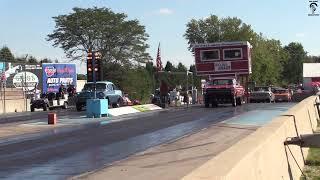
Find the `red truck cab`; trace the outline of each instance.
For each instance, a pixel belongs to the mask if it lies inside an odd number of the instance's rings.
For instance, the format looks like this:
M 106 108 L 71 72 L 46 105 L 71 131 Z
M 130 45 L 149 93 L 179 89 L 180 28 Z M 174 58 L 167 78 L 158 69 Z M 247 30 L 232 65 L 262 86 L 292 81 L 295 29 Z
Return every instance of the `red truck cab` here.
M 236 79 L 232 77 L 220 77 L 222 78 L 217 78 L 211 79 L 205 84 L 204 89 L 204 101 L 205 107 L 209 107 L 210 103 L 214 107 L 218 106 L 218 104 L 225 104 L 230 103 L 234 106 L 241 105 L 243 101 L 245 96 L 245 92 L 244 87 L 237 83 Z

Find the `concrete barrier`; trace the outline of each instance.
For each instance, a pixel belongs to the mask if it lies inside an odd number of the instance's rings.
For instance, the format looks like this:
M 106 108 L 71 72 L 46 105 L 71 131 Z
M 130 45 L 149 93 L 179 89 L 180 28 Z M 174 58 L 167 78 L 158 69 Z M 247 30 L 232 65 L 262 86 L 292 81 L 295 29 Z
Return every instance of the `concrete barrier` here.
M 241 180 L 276 180 L 289 179 L 291 180 L 300 179 L 301 173 L 298 166 L 303 169 L 304 163 L 304 158 L 307 157 L 308 149 L 306 148 L 302 149 L 296 145 L 284 146 L 284 141 L 289 137 L 294 137 L 301 134 L 309 134 L 313 132 L 317 126 L 318 114 L 315 104 L 316 96 L 311 96 L 293 107 L 282 116 L 275 118 L 271 122 L 237 143 L 233 146 L 207 162 L 183 178 L 185 180 Z M 294 159 L 294 157 L 297 161 L 297 165 Z
M 30 109 L 29 107 L 30 105 L 30 100 L 24 98 L 24 92 L 21 90 L 23 89 L 9 88 L 4 89 L 0 89 L 0 114 L 4 113 L 19 112 L 23 112 Z
M 27 107 L 27 111 L 30 111 L 30 100 L 28 99 L 17 99 L 13 100 L 5 100 L 5 103 L 4 100 L 0 100 L 0 114 L 4 113 L 21 112 L 25 112 Z

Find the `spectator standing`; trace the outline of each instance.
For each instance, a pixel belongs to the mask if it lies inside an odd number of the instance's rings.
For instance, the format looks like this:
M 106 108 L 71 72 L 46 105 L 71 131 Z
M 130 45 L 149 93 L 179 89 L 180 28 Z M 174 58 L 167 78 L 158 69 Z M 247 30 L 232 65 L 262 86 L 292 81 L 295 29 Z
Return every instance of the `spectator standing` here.
M 167 99 L 168 97 L 168 93 L 169 89 L 167 83 L 163 80 L 161 80 L 160 89 L 161 105 L 164 109 L 165 108 L 168 101 Z

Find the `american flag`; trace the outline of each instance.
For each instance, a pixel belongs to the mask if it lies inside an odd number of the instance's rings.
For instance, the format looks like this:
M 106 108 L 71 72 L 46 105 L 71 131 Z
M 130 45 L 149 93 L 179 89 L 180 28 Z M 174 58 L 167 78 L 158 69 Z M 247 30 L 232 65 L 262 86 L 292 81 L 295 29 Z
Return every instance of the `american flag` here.
M 160 51 L 160 42 L 159 44 L 157 54 L 156 63 L 157 67 L 157 71 L 162 71 L 163 68 L 162 65 Z

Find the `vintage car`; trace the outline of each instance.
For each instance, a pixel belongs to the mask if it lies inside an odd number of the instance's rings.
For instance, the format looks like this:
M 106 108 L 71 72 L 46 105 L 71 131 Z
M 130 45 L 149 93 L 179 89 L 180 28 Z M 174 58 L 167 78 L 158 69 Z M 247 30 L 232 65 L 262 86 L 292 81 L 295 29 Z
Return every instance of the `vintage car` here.
M 31 112 L 34 112 L 36 108 L 37 109 L 43 109 L 43 111 L 47 111 L 48 109 L 50 110 L 55 108 L 59 108 L 67 109 L 68 107 L 68 95 L 63 95 L 63 97 L 59 97 L 58 93 L 50 93 L 46 94 L 43 94 L 40 99 L 33 99 L 30 103 L 30 108 Z
M 274 102 L 275 98 L 275 96 L 273 92 L 272 91 L 271 87 L 267 86 L 257 86 L 255 87 L 254 88 L 252 92 L 251 90 L 249 97 L 249 101 L 250 103 L 259 102 Z
M 290 102 L 291 100 L 291 96 L 292 96 L 288 89 L 280 88 L 275 88 L 274 87 L 273 92 L 275 96 L 275 102 Z
M 122 103 L 122 91 L 117 88 L 112 82 L 106 81 L 99 81 L 98 83 L 97 81 L 95 87 L 96 91 L 94 91 L 94 84 L 93 82 L 89 82 L 84 85 L 84 87 L 81 92 L 77 95 L 76 102 L 76 107 L 77 111 L 81 111 L 84 106 L 85 108 L 87 99 L 93 99 L 94 97 L 94 93 L 96 94 L 96 98 L 99 99 L 108 99 L 109 108 L 110 107 L 119 107 Z

